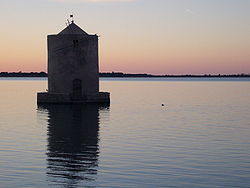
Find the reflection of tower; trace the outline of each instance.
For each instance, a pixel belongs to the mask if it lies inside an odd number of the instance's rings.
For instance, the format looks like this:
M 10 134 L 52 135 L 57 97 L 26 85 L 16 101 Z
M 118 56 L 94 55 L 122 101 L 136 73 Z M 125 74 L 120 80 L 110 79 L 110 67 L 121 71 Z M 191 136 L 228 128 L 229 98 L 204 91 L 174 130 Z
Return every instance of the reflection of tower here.
M 43 109 L 48 110 L 48 135 L 47 158 L 47 172 L 49 184 L 69 187 L 73 187 L 79 183 L 83 183 L 87 185 L 95 180 L 97 172 L 99 148 L 98 143 L 99 119 L 99 107 L 96 105 L 44 105 L 39 107 L 42 111 Z

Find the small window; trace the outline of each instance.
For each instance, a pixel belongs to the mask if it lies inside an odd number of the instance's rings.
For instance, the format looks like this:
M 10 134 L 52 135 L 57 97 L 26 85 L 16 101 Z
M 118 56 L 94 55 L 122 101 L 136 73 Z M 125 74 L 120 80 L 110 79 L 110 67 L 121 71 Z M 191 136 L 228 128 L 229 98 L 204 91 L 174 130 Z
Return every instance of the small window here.
M 77 40 L 73 40 L 73 46 L 74 48 L 79 46 L 79 41 Z

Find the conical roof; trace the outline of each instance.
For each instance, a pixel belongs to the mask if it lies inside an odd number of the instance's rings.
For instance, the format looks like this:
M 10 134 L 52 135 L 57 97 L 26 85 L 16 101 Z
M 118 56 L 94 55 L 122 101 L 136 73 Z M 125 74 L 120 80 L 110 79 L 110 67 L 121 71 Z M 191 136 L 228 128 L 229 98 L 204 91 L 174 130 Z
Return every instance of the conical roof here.
M 71 22 L 66 28 L 59 33 L 57 34 L 62 35 L 69 34 L 84 35 L 88 35 L 88 34 L 73 22 Z

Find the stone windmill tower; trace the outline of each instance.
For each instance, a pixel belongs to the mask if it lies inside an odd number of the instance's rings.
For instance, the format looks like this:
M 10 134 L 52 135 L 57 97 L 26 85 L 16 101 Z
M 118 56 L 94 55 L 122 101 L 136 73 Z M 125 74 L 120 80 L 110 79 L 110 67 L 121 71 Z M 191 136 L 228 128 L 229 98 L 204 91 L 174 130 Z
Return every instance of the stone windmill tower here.
M 48 92 L 38 93 L 37 98 L 37 103 L 86 103 L 90 102 L 101 103 L 106 103 L 110 101 L 109 93 L 105 92 L 99 92 L 99 71 L 98 48 L 98 35 L 90 35 L 84 31 L 72 21 L 67 26 L 66 28 L 57 34 L 53 35 L 48 35 L 47 39 L 48 49 Z

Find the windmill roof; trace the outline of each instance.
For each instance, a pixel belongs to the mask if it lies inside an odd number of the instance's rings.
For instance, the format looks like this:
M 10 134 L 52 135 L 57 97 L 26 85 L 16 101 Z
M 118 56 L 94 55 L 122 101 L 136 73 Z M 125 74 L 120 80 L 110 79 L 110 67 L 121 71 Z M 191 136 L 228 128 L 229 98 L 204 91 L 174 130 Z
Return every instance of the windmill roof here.
M 59 33 L 57 34 L 62 35 L 69 34 L 73 34 L 80 35 L 78 34 L 83 35 L 88 35 L 88 34 L 73 22 L 71 23 L 63 30 Z

